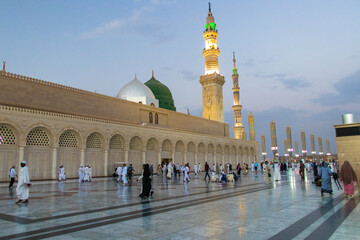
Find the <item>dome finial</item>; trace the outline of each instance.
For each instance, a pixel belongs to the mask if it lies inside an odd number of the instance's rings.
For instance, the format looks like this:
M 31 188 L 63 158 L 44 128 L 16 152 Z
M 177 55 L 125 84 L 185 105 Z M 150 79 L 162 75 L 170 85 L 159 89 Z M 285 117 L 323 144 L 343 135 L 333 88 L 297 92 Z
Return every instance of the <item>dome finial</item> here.
M 152 78 L 154 78 L 154 70 L 152 70 Z
M 137 74 L 135 72 L 135 79 L 137 79 Z
M 211 12 L 211 6 L 210 2 L 208 2 L 209 6 L 209 12 Z
M 7 61 L 3 61 L 3 71 L 6 72 L 5 68 L 6 62 Z

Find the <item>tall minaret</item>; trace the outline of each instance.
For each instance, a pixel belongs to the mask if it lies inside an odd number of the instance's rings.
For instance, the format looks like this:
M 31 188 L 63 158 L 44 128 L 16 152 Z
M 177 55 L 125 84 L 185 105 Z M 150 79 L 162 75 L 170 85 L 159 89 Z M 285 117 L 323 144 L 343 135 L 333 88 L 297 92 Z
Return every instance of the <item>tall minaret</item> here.
M 244 134 L 242 133 L 246 130 L 245 129 L 242 124 L 242 114 L 241 116 L 242 105 L 240 105 L 240 90 L 238 82 L 238 77 L 236 65 L 235 53 L 233 51 L 233 65 L 234 63 L 232 79 L 233 77 L 233 89 L 232 87 L 233 95 L 233 108 L 232 106 L 234 113 L 234 121 L 235 123 L 233 128 L 234 134 L 235 139 L 244 139 Z
M 203 51 L 203 55 L 205 59 L 205 75 L 200 76 L 200 82 L 202 86 L 203 100 L 203 118 L 209 119 L 221 122 L 224 122 L 223 97 L 223 91 L 222 87 L 225 82 L 224 76 L 219 74 L 219 69 L 218 58 L 220 51 L 217 45 L 217 38 L 218 34 L 215 23 L 214 18 L 212 15 L 210 3 L 209 4 L 209 11 L 206 20 L 205 30 L 203 34 L 205 41 L 205 47 Z
M 302 129 L 301 133 L 302 149 L 303 156 L 306 156 L 307 152 L 306 141 L 305 133 Z
M 291 129 L 289 125 L 288 125 L 286 129 L 287 140 L 288 148 L 287 150 L 289 154 L 289 156 L 292 156 L 293 149 L 292 144 L 292 140 Z
M 319 155 L 323 155 L 324 154 L 323 149 L 322 139 L 319 135 L 318 139 L 319 153 Z
M 272 150 L 274 155 L 274 159 L 275 159 L 277 155 L 278 157 L 278 148 L 277 143 L 276 130 L 276 126 L 274 121 L 272 120 L 270 124 L 271 140 L 271 150 Z
M 330 143 L 328 139 L 326 139 L 326 143 L 327 155 L 330 156 L 331 154 L 330 147 Z
M 311 143 L 311 154 L 315 155 L 316 154 L 315 143 L 315 139 L 313 134 L 311 133 L 310 137 Z
M 250 111 L 250 115 L 248 117 L 249 130 L 249 134 L 250 140 L 254 141 L 256 140 L 255 137 L 255 122 L 254 117 Z
M 298 143 L 296 140 L 294 144 L 295 146 L 295 157 L 299 157 L 299 150 Z

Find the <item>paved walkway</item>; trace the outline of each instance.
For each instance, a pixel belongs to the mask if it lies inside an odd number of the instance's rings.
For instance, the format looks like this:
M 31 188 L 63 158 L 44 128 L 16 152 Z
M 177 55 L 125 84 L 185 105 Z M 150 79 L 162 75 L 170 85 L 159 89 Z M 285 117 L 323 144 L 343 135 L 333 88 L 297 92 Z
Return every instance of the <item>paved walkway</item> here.
M 360 239 L 360 198 L 346 199 L 340 191 L 333 185 L 334 195 L 330 197 L 327 193 L 322 199 L 320 195 L 320 189 L 311 183 L 312 177 L 302 182 L 298 175 L 291 172 L 282 175 L 282 181 L 266 185 L 264 175 L 260 174 L 241 176 L 241 180 L 234 183 L 208 183 L 203 180 L 204 172 L 198 178 L 193 175 L 190 183 L 184 184 L 181 179 L 166 180 L 155 175 L 153 185 L 155 193 L 151 200 L 141 200 L 138 196 L 141 186 L 141 182 L 135 182 L 130 186 L 123 186 L 111 178 L 94 179 L 92 183 L 83 183 L 79 185 L 76 180 L 70 180 L 65 183 L 51 182 L 35 182 L 30 191 L 30 200 L 29 204 L 15 205 L 16 197 L 15 190 L 9 190 L 5 184 L 0 184 L 0 239 L 113 239 L 117 238 L 126 239 L 293 239 Z

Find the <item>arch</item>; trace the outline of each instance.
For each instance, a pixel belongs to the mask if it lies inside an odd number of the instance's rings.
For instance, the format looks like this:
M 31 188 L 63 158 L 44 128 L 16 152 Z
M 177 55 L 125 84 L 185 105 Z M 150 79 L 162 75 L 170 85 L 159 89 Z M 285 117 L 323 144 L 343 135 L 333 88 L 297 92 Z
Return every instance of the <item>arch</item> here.
M 155 115 L 155 124 L 159 124 L 159 117 L 157 113 Z
M 224 150 L 224 156 L 223 154 L 224 162 L 225 164 L 230 163 L 231 163 L 230 154 L 230 150 L 228 145 L 225 145 Z
M 150 139 L 149 138 L 147 142 L 146 149 L 149 151 L 158 151 L 159 145 L 159 144 L 156 138 L 152 137 Z
M 165 139 L 162 144 L 162 151 L 167 152 L 171 152 L 172 150 L 172 143 L 169 139 Z
M 175 161 L 176 163 L 185 164 L 185 146 L 183 141 L 182 140 L 178 140 L 175 145 L 175 151 L 174 155 L 175 157 Z
M 98 132 L 92 132 L 91 135 L 90 133 L 86 139 L 86 148 L 100 149 L 104 147 L 103 140 L 104 139 L 102 135 Z
M 16 136 L 14 131 L 12 127 L 6 124 L 1 124 L 0 127 L 0 145 L 4 146 L 5 145 L 16 145 Z
M 216 148 L 216 154 L 222 154 L 222 147 L 219 143 Z
M 214 147 L 212 143 L 211 142 L 208 146 L 208 153 L 214 154 L 215 152 L 214 151 Z
M 129 150 L 142 150 L 143 148 L 143 143 L 142 139 L 138 136 L 133 136 L 130 141 L 129 144 Z
M 228 145 L 226 145 L 224 149 L 224 153 L 226 154 L 230 154 L 230 150 Z
M 42 127 L 35 127 L 27 134 L 26 139 L 26 145 L 29 146 L 40 146 L 49 147 L 50 145 L 50 140 L 49 131 Z
M 16 145 L 19 143 L 15 127 L 14 127 L 10 125 L 1 123 L 0 126 L 0 160 L 1 165 L 0 170 L 0 180 L 3 181 L 8 181 L 8 172 L 10 168 L 14 165 L 16 166 L 17 158 L 16 159 L 17 154 L 17 150 Z
M 206 151 L 205 147 L 205 144 L 201 142 L 198 144 L 198 152 L 201 153 L 205 154 L 205 149 Z
M 196 148 L 194 142 L 193 143 L 192 141 L 188 143 L 187 148 L 187 152 L 190 152 L 195 153 L 196 152 Z
M 60 135 L 58 139 L 58 143 L 59 147 L 57 153 L 57 158 L 56 169 L 58 169 L 60 165 L 63 165 L 65 169 L 67 178 L 74 178 L 78 176 L 77 169 L 80 164 L 80 156 L 79 149 L 80 143 L 79 138 L 80 140 L 80 135 L 75 130 L 71 129 L 64 129 Z
M 208 144 L 207 153 L 207 161 L 210 166 L 212 166 L 215 162 L 215 152 L 214 145 L 211 143 Z
M 125 140 L 124 137 L 119 134 L 115 134 L 110 138 L 109 145 L 109 149 L 124 150 L 124 144 Z
M 79 146 L 79 137 L 78 133 L 73 130 L 64 130 L 59 137 L 58 141 L 59 147 L 76 148 L 80 147 Z
M 53 166 L 51 150 L 50 145 L 51 147 L 51 138 L 50 131 L 42 126 L 38 126 L 31 129 L 26 136 L 26 146 L 24 156 L 27 161 L 29 166 L 30 176 L 32 176 L 32 179 L 48 179 L 52 178 L 53 167 L 57 166 Z
M 178 140 L 175 145 L 175 152 L 184 152 L 185 148 L 184 144 L 182 140 Z

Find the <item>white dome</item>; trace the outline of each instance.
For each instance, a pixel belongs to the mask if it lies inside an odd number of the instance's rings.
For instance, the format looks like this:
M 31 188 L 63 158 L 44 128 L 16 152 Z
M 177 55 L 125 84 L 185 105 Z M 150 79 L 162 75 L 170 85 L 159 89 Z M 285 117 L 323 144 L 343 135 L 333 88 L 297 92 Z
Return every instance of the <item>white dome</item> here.
M 117 98 L 119 98 L 131 101 L 137 102 L 141 102 L 144 104 L 149 105 L 152 103 L 156 106 L 158 107 L 158 101 L 149 87 L 137 80 L 137 79 L 135 75 L 135 79 L 131 81 L 121 88 L 117 95 Z

